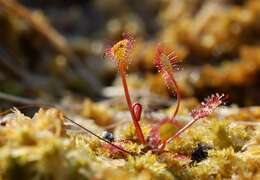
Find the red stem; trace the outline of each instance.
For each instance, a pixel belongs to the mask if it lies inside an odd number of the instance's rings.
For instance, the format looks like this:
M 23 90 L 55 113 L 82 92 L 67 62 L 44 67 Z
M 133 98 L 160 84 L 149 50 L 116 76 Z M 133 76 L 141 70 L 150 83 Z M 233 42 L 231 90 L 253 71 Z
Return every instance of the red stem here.
M 171 122 L 174 123 L 175 123 L 176 119 L 175 118 L 179 110 L 181 101 L 181 96 L 180 92 L 179 87 L 173 76 L 173 74 L 168 72 L 170 79 L 171 83 L 172 81 L 173 86 L 169 86 L 174 89 L 172 90 L 176 92 L 176 107 L 174 112 L 171 118 Z M 173 139 L 178 132 L 179 134 L 179 130 L 174 136 L 173 138 L 169 138 L 168 140 L 161 143 L 158 148 L 160 151 L 164 151 L 163 150 L 168 142 L 172 140 L 170 139 Z M 184 132 L 186 130 L 182 128 L 180 131 L 183 129 Z
M 136 134 L 139 140 L 142 144 L 146 144 L 145 143 L 144 135 L 143 134 L 140 126 L 137 119 L 136 118 L 134 110 L 132 106 L 131 98 L 130 97 L 128 88 L 125 75 L 125 64 L 121 62 L 120 64 L 119 62 L 119 70 L 123 86 L 124 87 L 124 91 L 128 107 L 129 110 L 134 124 L 136 130 Z
M 178 85 L 177 84 L 177 83 L 173 77 L 171 75 L 172 79 L 171 77 L 173 83 L 175 87 L 176 97 L 176 108 L 173 115 L 172 116 L 171 121 L 174 122 L 175 121 L 175 117 L 177 114 L 179 110 L 180 105 L 181 97 Z
M 180 135 L 191 126 L 199 119 L 193 119 L 188 123 L 181 129 L 171 138 L 167 140 L 166 145 L 168 143 L 173 139 L 179 136 Z
M 170 76 L 174 87 L 175 87 L 176 97 L 176 107 L 174 112 L 171 118 L 171 122 L 174 123 L 176 121 L 175 118 L 179 110 L 180 105 L 181 97 L 178 85 L 176 81 L 175 80 L 172 75 Z M 164 151 L 163 150 L 168 142 L 172 141 L 170 140 L 172 139 L 181 133 L 186 130 L 189 126 L 187 127 L 186 126 L 189 124 L 189 122 L 185 127 L 187 128 L 183 129 L 185 128 L 183 128 L 176 133 L 173 138 L 169 138 L 169 139 L 161 143 L 158 148 L 160 151 Z M 192 122 L 191 126 L 193 124 Z M 182 132 L 180 132 L 181 130 Z

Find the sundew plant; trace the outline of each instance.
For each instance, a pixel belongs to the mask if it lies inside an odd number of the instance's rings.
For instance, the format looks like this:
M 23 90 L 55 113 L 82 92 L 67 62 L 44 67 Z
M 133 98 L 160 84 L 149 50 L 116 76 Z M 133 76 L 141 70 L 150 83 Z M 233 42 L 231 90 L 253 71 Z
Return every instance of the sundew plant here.
M 122 82 L 123 87 L 124 89 L 125 97 L 132 119 L 135 129 L 136 135 L 139 140 L 140 144 L 147 144 L 143 134 L 143 132 L 139 124 L 141 116 L 142 110 L 142 105 L 138 103 L 132 103 L 128 88 L 126 77 L 126 67 L 129 62 L 129 56 L 134 46 L 134 39 L 132 36 L 124 34 L 122 39 L 113 45 L 112 47 L 105 50 L 105 55 L 116 63 Z M 166 85 L 172 93 L 176 94 L 176 106 L 175 110 L 170 118 L 170 123 L 175 124 L 175 118 L 177 114 L 180 107 L 181 100 L 181 96 L 178 84 L 175 78 L 175 72 L 180 69 L 180 62 L 174 52 L 167 49 L 160 43 L 157 47 L 155 54 L 154 63 L 159 72 L 164 80 Z M 180 135 L 190 127 L 198 120 L 206 117 L 216 110 L 217 107 L 223 104 L 226 97 L 224 94 L 219 95 L 218 93 L 207 98 L 202 102 L 200 106 L 190 112 L 191 117 L 192 115 L 192 120 L 183 127 L 176 131 L 176 132 L 173 136 L 163 140 L 161 139 L 159 134 L 160 129 L 157 131 L 152 131 L 150 139 L 156 140 L 148 144 L 152 148 L 156 147 L 157 150 L 162 151 L 164 150 L 166 144 L 173 140 Z M 166 122 L 169 123 L 169 121 Z

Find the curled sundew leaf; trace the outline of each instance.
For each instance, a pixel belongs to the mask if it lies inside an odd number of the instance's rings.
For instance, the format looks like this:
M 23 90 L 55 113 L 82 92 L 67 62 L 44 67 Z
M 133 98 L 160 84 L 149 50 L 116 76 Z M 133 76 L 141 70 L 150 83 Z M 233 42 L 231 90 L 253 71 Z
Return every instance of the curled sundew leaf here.
M 176 88 L 173 81 L 174 72 L 180 69 L 180 65 L 179 64 L 181 61 L 178 60 L 174 52 L 166 52 L 169 51 L 160 44 L 157 47 L 156 52 L 155 59 L 154 63 L 158 70 L 161 74 L 168 88 L 173 91 L 176 91 Z
M 209 115 L 216 110 L 216 108 L 222 104 L 224 104 L 226 99 L 228 97 L 223 94 L 219 95 L 221 94 L 216 93 L 208 97 L 203 101 L 199 107 L 191 111 L 190 114 L 195 120 L 203 118 Z
M 141 116 L 142 112 L 142 105 L 139 103 L 134 103 L 132 106 L 132 107 L 134 111 L 135 116 L 138 122 L 139 121 L 140 121 Z
M 126 33 L 122 35 L 124 36 L 123 37 L 122 40 L 119 41 L 112 46 L 112 47 L 105 49 L 105 51 L 104 55 L 109 58 L 113 60 L 118 64 L 122 63 L 126 64 L 128 63 L 130 51 L 133 49 L 134 45 L 134 38 L 130 35 Z
M 174 52 L 168 52 L 166 48 L 164 48 L 160 43 L 157 47 L 156 52 L 154 63 L 158 70 L 161 74 L 167 86 L 171 91 L 174 95 L 176 92 L 176 99 L 177 97 L 176 104 L 176 108 L 171 118 L 172 123 L 174 121 L 179 109 L 180 103 L 181 98 L 180 93 L 177 82 L 176 81 L 174 77 L 174 72 L 177 70 L 179 70 L 179 64 L 180 62 L 176 57 Z

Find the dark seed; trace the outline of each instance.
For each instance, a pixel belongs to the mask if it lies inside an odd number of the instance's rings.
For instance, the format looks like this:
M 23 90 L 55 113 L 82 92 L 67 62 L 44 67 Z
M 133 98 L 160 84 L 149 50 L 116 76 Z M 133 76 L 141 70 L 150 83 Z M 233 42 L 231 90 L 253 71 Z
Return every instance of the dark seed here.
M 192 162 L 197 162 L 197 163 L 207 158 L 208 156 L 208 151 L 210 148 L 209 146 L 201 144 L 198 144 L 197 148 L 192 152 L 191 158 Z
M 113 140 L 115 139 L 113 134 L 109 132 L 105 131 L 102 133 L 102 137 L 107 140 L 111 142 L 115 141 Z

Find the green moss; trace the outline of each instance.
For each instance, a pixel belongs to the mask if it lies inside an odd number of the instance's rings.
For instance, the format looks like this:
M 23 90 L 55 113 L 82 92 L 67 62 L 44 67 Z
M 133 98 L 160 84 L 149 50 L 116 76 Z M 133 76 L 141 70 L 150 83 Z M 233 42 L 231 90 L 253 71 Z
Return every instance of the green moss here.
M 217 120 L 213 121 L 211 127 L 209 128 L 213 130 L 212 131 L 214 135 L 213 139 L 214 147 L 217 148 L 223 149 L 224 148 L 233 147 L 235 151 L 240 151 L 243 146 L 249 139 L 249 133 L 246 129 L 246 127 L 242 125 L 238 125 L 229 121 L 221 120 L 223 121 L 215 121 Z
M 136 136 L 136 132 L 133 124 L 131 123 L 125 128 L 123 128 L 121 132 L 120 131 L 121 137 L 122 139 L 133 140 L 133 141 L 137 141 L 139 139 Z M 147 139 L 150 132 L 151 128 L 149 124 L 142 121 L 140 124 L 142 131 L 144 135 L 144 138 Z
M 231 178 L 232 175 L 235 170 L 240 163 L 242 163 L 242 160 L 237 157 L 233 149 L 232 148 L 228 148 L 228 149 L 219 150 L 219 151 L 214 150 L 210 150 L 209 152 L 209 156 L 206 160 L 202 161 L 194 166 L 190 168 L 186 169 L 185 174 L 184 176 L 189 179 L 190 178 L 199 179 L 224 178 Z
M 258 172 L 260 162 L 259 139 L 259 129 L 251 130 L 242 125 L 238 125 L 231 121 L 219 120 L 213 117 L 209 119 L 205 119 L 196 123 L 179 137 L 173 140 L 166 148 L 167 152 L 153 152 L 143 153 L 147 147 L 137 142 L 134 129 L 132 123 L 118 131 L 120 138 L 116 137 L 116 141 L 113 143 L 127 150 L 136 154 L 136 156 L 131 156 L 120 151 L 117 154 L 110 150 L 108 144 L 103 142 L 96 138 L 84 133 L 76 131 L 72 133 L 71 131 L 66 131 L 62 114 L 58 110 L 51 109 L 49 110 L 40 110 L 32 119 L 16 111 L 6 125 L 0 128 L 0 179 L 16 179 L 20 177 L 27 179 L 121 179 L 119 178 L 129 179 L 199 179 L 231 178 L 237 176 L 255 178 L 260 172 Z M 191 155 L 199 144 L 204 144 L 210 147 L 207 158 L 198 163 L 191 163 Z M 152 125 L 147 121 L 142 121 L 142 126 L 146 139 L 150 131 Z M 173 129 L 167 126 L 166 130 L 169 132 Z
M 151 154 L 151 152 L 149 152 L 144 155 L 139 157 L 129 157 L 128 161 L 126 165 L 127 169 L 131 172 L 133 172 L 137 174 L 144 171 L 147 171 L 153 175 L 151 176 L 154 176 L 158 178 L 167 179 L 171 179 L 172 177 L 166 168 L 166 164 L 164 163 L 160 163 L 157 159 L 156 155 Z

